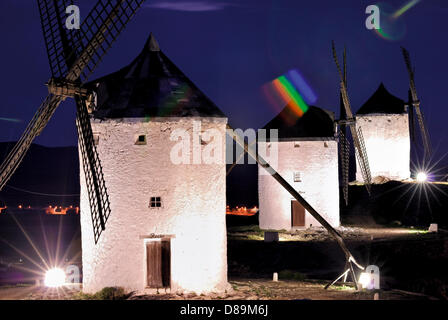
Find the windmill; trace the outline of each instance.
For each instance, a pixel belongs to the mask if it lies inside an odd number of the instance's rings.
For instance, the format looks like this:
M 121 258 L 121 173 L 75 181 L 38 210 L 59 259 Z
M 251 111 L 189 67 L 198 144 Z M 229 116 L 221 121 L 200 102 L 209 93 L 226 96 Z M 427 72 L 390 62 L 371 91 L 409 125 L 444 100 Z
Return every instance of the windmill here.
M 141 6 L 144 0 L 113 0 L 107 1 L 99 0 L 82 23 L 79 30 L 67 30 L 63 22 L 66 8 L 73 1 L 65 0 L 37 0 L 52 77 L 47 84 L 49 93 L 29 123 L 21 137 L 0 166 L 0 190 L 4 187 L 20 164 L 34 140 L 42 131 L 48 123 L 58 106 L 68 97 L 74 98 L 77 106 L 76 124 L 86 182 L 91 210 L 95 243 L 97 242 L 105 226 L 110 213 L 110 205 L 101 165 L 94 142 L 87 106 L 90 94 L 83 86 L 110 48 L 112 44 Z
M 431 155 L 431 145 L 429 136 L 423 115 L 420 108 L 420 101 L 417 96 L 417 93 L 414 78 L 415 69 L 413 69 L 411 64 L 409 52 L 405 48 L 401 47 L 402 52 L 405 62 L 409 76 L 409 100 L 408 104 L 409 108 L 409 117 L 411 137 L 412 140 L 415 141 L 414 122 L 414 109 L 415 109 L 415 114 L 420 128 L 421 136 L 424 148 L 424 158 L 428 160 Z
M 348 185 L 350 145 L 345 135 L 346 133 L 346 124 L 350 128 L 350 132 L 352 137 L 355 149 L 355 153 L 360 167 L 365 186 L 370 196 L 371 188 L 371 175 L 362 131 L 360 127 L 356 128 L 356 121 L 353 116 L 347 91 L 346 55 L 346 51 L 344 49 L 343 64 L 343 71 L 341 68 L 337 56 L 334 42 L 333 40 L 332 45 L 333 56 L 340 78 L 341 110 L 341 119 L 339 122 L 341 129 L 339 132 L 339 146 L 342 168 L 342 178 L 344 199 L 347 206 L 348 202 Z

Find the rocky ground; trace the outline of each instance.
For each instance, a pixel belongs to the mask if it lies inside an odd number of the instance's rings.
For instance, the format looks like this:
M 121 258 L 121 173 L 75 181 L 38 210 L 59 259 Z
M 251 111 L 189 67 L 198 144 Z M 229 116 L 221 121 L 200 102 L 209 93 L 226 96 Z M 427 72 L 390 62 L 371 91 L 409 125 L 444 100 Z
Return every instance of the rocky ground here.
M 369 228 L 349 227 L 341 227 L 337 229 L 344 239 L 347 246 L 359 263 L 364 266 L 371 265 L 376 265 L 380 268 L 381 278 L 381 289 L 398 289 L 430 295 L 442 299 L 448 299 L 448 275 L 446 271 L 448 267 L 448 232 L 440 229 L 438 233 L 431 233 L 426 230 L 413 228 L 393 227 L 373 227 Z M 293 232 L 279 231 L 279 242 L 264 242 L 263 237 L 263 232 L 256 226 L 231 227 L 228 236 L 228 255 L 229 277 L 262 278 L 272 278 L 273 272 L 285 273 L 298 280 L 309 279 L 318 279 L 323 280 L 334 279 L 340 275 L 344 269 L 345 259 L 342 251 L 335 241 L 327 231 L 321 228 L 316 228 Z
M 163 293 L 143 296 L 130 295 L 125 298 L 137 300 L 145 299 L 156 300 L 166 299 L 171 300 L 189 299 L 194 300 L 206 299 L 247 300 L 263 299 L 310 300 L 374 300 L 374 291 L 356 291 L 350 283 L 344 285 L 339 282 L 327 290 L 323 289 L 329 280 L 335 279 L 344 269 L 344 258 L 342 252 L 328 232 L 321 228 L 315 228 L 294 232 L 279 232 L 279 242 L 264 243 L 263 232 L 257 226 L 229 227 L 228 242 L 228 255 L 229 277 L 233 290 L 229 293 L 218 295 L 168 295 Z M 377 291 L 380 300 L 394 300 L 447 299 L 448 233 L 442 229 L 437 233 L 429 233 L 425 230 L 410 228 L 375 228 L 341 227 L 337 229 L 342 235 L 347 245 L 359 262 L 364 265 L 373 264 L 380 266 L 382 290 Z M 0 300 L 17 300 L 24 299 L 39 300 L 70 299 L 93 299 L 74 288 L 53 289 L 31 286 L 18 286 L 0 287 Z M 272 281 L 273 272 L 278 272 L 280 281 L 276 282 Z
M 0 287 L 0 300 L 69 300 L 74 299 L 77 297 L 80 290 L 77 288 L 66 286 L 62 288 L 54 289 L 56 288 L 49 288 L 42 286 L 24 285 L 22 286 L 6 286 Z
M 373 300 L 376 292 L 379 300 L 432 300 L 436 298 L 419 294 L 397 290 L 381 291 L 383 290 L 371 291 L 363 290 L 359 291 L 355 290 L 352 285 L 335 285 L 326 290 L 324 288 L 327 282 L 309 280 L 305 281 L 281 280 L 277 282 L 265 279 L 239 279 L 230 281 L 233 289 L 232 293 L 217 295 L 170 295 L 135 296 L 129 299 L 158 299 L 181 300 L 185 299 L 190 300 L 207 300 L 211 299 L 230 300 Z
M 401 239 L 414 239 L 420 235 L 430 235 L 426 230 L 413 228 L 391 227 L 371 227 L 367 228 L 355 227 L 348 227 L 340 226 L 337 230 L 346 241 L 371 241 Z M 297 241 L 301 242 L 326 241 L 333 241 L 332 236 L 322 227 L 315 227 L 304 230 L 299 230 L 294 232 L 290 232 L 283 230 L 279 231 L 279 241 Z M 253 225 L 251 226 L 241 226 L 229 228 L 228 236 L 230 240 L 264 240 L 264 231 L 260 230 L 257 226 Z M 439 230 L 441 234 L 448 233 L 447 231 Z

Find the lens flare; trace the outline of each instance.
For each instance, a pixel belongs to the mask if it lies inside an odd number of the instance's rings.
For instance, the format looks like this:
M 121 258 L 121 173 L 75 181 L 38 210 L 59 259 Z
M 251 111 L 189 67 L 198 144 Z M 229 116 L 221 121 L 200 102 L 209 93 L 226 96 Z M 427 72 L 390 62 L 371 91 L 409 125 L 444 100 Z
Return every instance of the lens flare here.
M 373 29 L 378 36 L 383 39 L 390 41 L 397 41 L 403 39 L 406 33 L 406 25 L 404 19 L 397 19 L 400 15 L 395 18 L 396 13 L 401 10 L 396 11 L 390 4 L 381 2 L 376 4 L 380 10 L 380 29 Z
M 45 275 L 45 286 L 54 288 L 63 286 L 65 284 L 65 280 L 66 276 L 64 271 L 62 269 L 58 268 L 55 268 L 48 270 Z
M 406 26 L 404 20 L 398 18 L 417 4 L 422 0 L 412 0 L 394 12 L 393 8 L 389 4 L 385 3 L 378 3 L 377 5 L 380 9 L 380 24 L 381 28 L 375 31 L 381 38 L 393 41 L 399 40 L 403 38 L 406 32 Z
M 428 177 L 426 173 L 424 172 L 419 172 L 416 177 L 417 182 L 422 183 L 427 181 Z
M 297 120 L 295 119 L 302 117 L 309 109 L 308 103 L 313 103 L 317 100 L 317 96 L 312 89 L 296 69 L 293 69 L 269 83 L 263 86 L 264 94 L 277 111 L 281 111 L 286 106 L 290 112 L 294 119 L 287 118 L 284 120 L 292 124 Z
M 411 8 L 421 1 L 422 0 L 413 0 L 408 3 L 395 12 L 392 16 L 395 19 L 399 17 Z
M 298 92 L 300 92 L 303 98 L 307 104 L 314 104 L 317 100 L 317 96 L 316 94 L 311 87 L 306 81 L 302 75 L 301 75 L 297 69 L 294 69 L 287 72 L 286 76 L 289 81 L 290 82 L 294 85 Z

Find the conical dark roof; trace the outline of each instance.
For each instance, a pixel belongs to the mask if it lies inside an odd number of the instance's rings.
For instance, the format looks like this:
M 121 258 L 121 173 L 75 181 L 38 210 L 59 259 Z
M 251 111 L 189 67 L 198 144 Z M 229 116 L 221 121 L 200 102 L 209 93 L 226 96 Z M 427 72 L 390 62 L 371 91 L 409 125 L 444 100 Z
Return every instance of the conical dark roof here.
M 87 85 L 96 90 L 97 94 L 97 105 L 92 115 L 96 118 L 131 118 L 172 117 L 226 117 L 218 107 L 200 91 L 168 57 L 161 51 L 157 42 L 151 33 L 142 51 L 132 63 L 118 71 L 91 82 Z
M 301 117 L 297 117 L 288 105 L 279 114 L 263 127 L 263 129 L 278 129 L 278 138 L 281 139 L 308 138 L 323 138 L 334 137 L 334 114 L 331 112 L 314 106 L 310 106 L 307 112 Z
M 396 97 L 388 92 L 383 83 L 381 83 L 379 87 L 376 91 L 358 111 L 357 114 L 371 114 L 375 113 L 384 114 L 400 114 L 405 113 L 405 105 L 404 101 Z

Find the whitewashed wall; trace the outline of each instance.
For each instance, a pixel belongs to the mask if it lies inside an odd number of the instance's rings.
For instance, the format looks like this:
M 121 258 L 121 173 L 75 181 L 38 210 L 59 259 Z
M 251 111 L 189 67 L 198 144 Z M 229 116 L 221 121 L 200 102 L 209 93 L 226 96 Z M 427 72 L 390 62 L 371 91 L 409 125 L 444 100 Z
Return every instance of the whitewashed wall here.
M 380 176 L 395 180 L 403 180 L 410 177 L 410 138 L 408 116 L 407 114 L 371 114 L 367 115 L 360 115 L 356 116 L 356 124 L 362 128 L 371 174 L 373 179 Z M 358 161 L 356 160 L 357 165 L 356 170 L 356 180 L 363 181 Z
M 83 170 L 81 165 L 81 216 L 83 272 L 83 291 L 88 292 L 95 292 L 107 286 L 120 286 L 129 290 L 144 291 L 146 284 L 145 236 L 152 234 L 174 235 L 171 244 L 171 290 L 182 292 L 221 292 L 229 288 L 227 281 L 227 249 L 225 212 L 226 204 L 226 176 L 224 154 L 222 164 L 183 165 L 174 165 L 170 160 L 170 149 L 177 142 L 169 140 L 172 130 L 185 127 L 191 135 L 193 118 L 170 119 L 166 118 L 152 119 L 148 123 L 138 119 L 92 121 L 93 132 L 99 135 L 98 150 L 111 203 L 111 215 L 97 245 L 94 242 L 90 211 Z M 199 118 L 202 122 L 202 129 L 217 128 L 222 135 L 222 145 L 225 155 L 225 131 L 226 119 Z M 148 208 L 151 196 L 162 196 L 162 207 L 158 209 Z M 147 134 L 147 145 L 135 145 L 137 135 Z
M 333 140 L 327 141 L 278 141 L 278 165 L 276 169 L 285 180 L 293 186 L 318 213 L 322 216 L 334 227 L 340 226 L 339 207 L 338 164 L 337 142 Z M 258 181 L 259 191 L 260 229 L 291 230 L 291 202 L 294 198 L 271 176 L 262 173 L 263 168 L 259 166 Z M 306 211 L 305 218 L 305 227 L 321 225 Z M 302 182 L 294 182 L 294 171 L 300 172 Z M 264 148 L 265 142 L 259 142 L 259 147 Z M 296 143 L 300 147 L 295 147 Z

